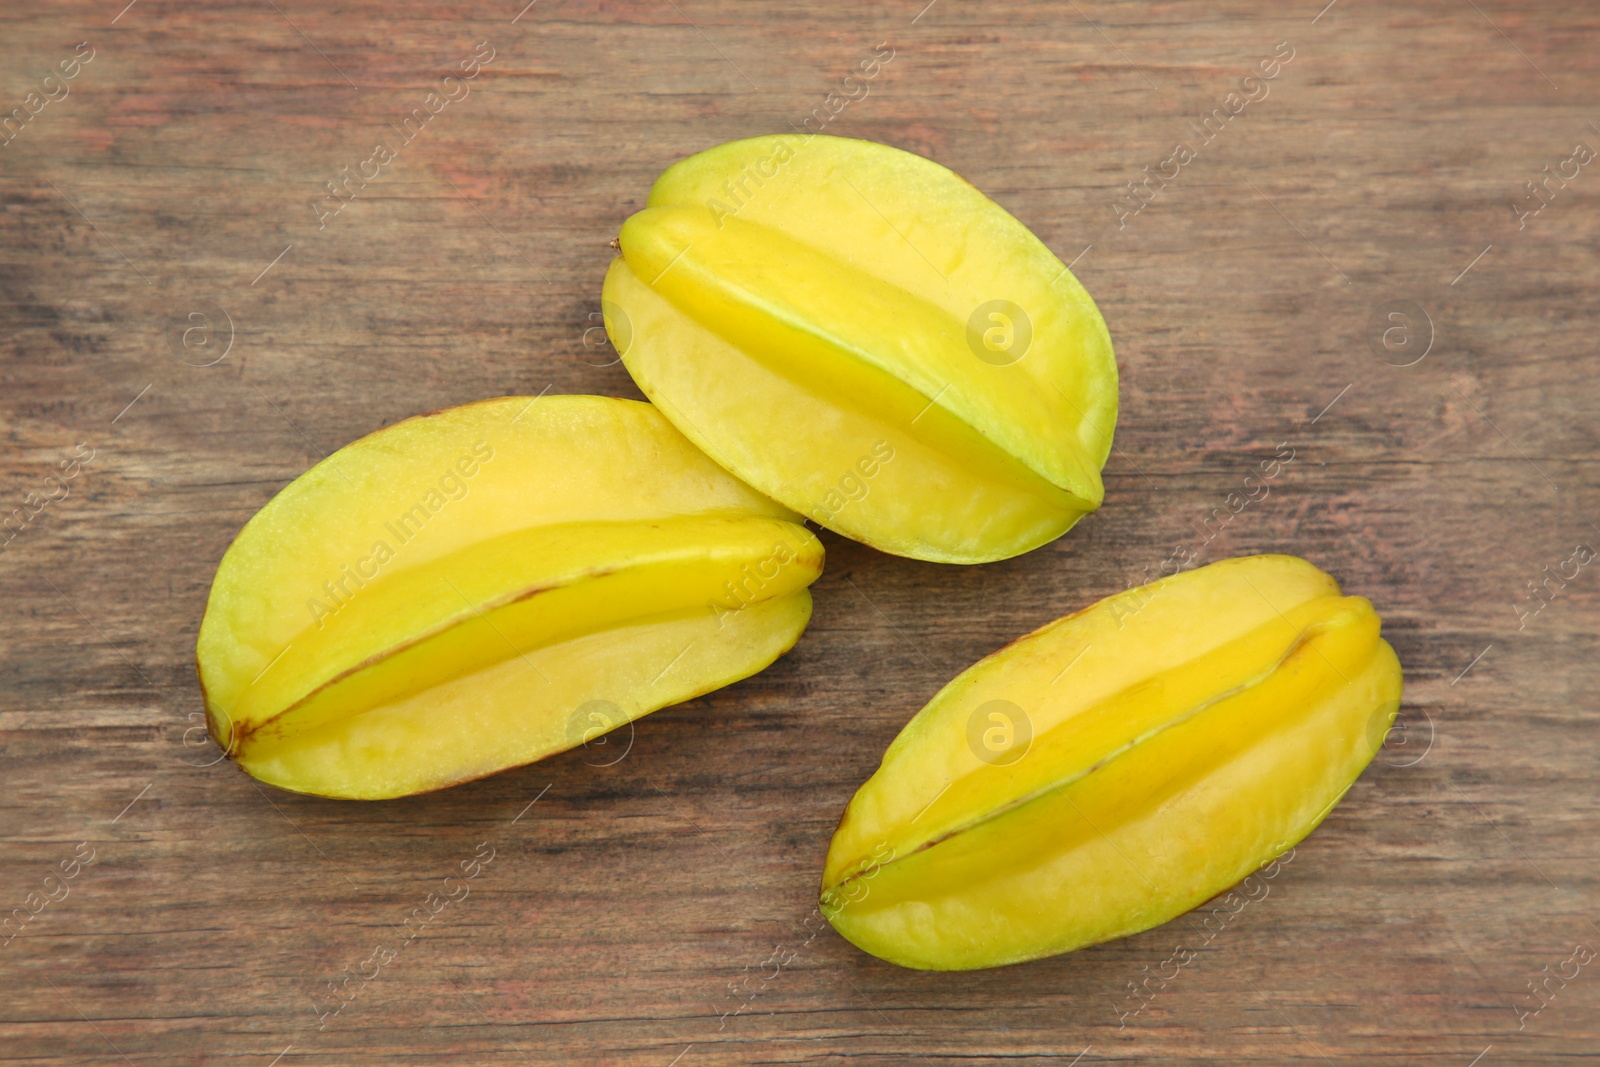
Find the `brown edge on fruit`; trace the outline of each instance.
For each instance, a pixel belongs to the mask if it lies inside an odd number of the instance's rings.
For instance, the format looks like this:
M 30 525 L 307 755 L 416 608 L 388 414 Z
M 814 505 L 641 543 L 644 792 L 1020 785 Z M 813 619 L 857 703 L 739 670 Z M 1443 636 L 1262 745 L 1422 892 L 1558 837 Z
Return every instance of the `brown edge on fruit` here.
M 370 803 L 404 799 L 421 796 L 481 780 L 525 767 L 582 746 L 586 742 L 580 741 L 562 748 L 556 749 L 522 763 L 515 764 L 393 797 L 377 798 L 358 798 L 293 789 L 257 778 L 240 763 L 238 769 L 255 781 L 289 793 L 326 799 Z M 809 626 L 801 626 L 792 639 L 770 659 L 747 674 L 730 682 L 709 685 L 671 704 L 664 704 L 643 712 L 625 721 L 630 724 L 665 708 L 678 706 L 746 680 L 770 666 L 793 649 Z M 790 596 L 811 595 L 808 585 L 786 595 Z
M 329 679 L 272 716 L 244 729 L 233 728 L 234 742 L 237 748 L 289 713 L 341 681 L 465 623 L 474 617 L 486 617 L 488 613 L 532 598 L 541 594 L 625 571 L 627 566 L 612 566 L 583 571 L 566 581 L 529 587 L 471 607 L 471 613 L 440 625 L 433 629 L 371 656 Z M 632 624 L 630 620 L 605 626 L 595 632 Z M 512 645 L 512 655 L 525 655 L 529 653 Z M 775 598 L 768 597 L 750 603 L 761 603 Z
M 1010 478 L 1018 483 L 1018 488 L 1028 492 L 1037 492 L 1036 488 L 1028 483 L 1037 482 L 1066 496 L 1082 509 L 1081 514 L 1072 521 L 1073 526 L 1082 518 L 1097 511 L 1103 506 L 1105 497 L 1104 468 L 1109 459 L 1114 444 L 1113 440 L 1117 418 L 1114 411 L 1111 426 L 1108 430 L 1096 431 L 1106 438 L 1105 454 L 1096 461 L 1092 460 L 1084 465 L 1091 481 L 1098 483 L 1099 491 L 1098 498 L 1080 492 L 1081 487 L 1060 484 L 1056 477 L 1043 473 L 1027 460 L 1018 455 L 964 415 L 938 402 L 945 390 L 939 390 L 937 394 L 931 395 L 895 373 L 877 365 L 847 349 L 840 349 L 846 357 L 865 366 L 910 391 L 921 400 L 928 401 L 924 411 L 934 406 L 964 432 L 969 433 L 991 451 L 994 462 L 1004 471 L 1008 468 L 1015 468 L 1010 473 Z M 941 169 L 971 187 L 986 199 L 990 199 L 968 181 L 934 161 L 879 142 L 863 141 L 867 143 L 890 149 Z M 693 321 L 697 321 L 677 304 L 656 289 L 654 283 L 646 282 L 635 273 L 634 277 L 646 288 L 655 293 L 677 314 Z M 1024 225 L 996 202 L 989 200 L 994 206 L 1030 235 L 1045 253 L 1055 258 L 1053 253 Z M 669 419 L 680 432 L 693 441 L 699 436 L 703 436 L 693 424 L 681 425 L 668 414 Z M 1087 425 L 1089 416 L 1077 403 L 1056 388 L 1057 393 L 1063 397 L 1077 414 L 1080 425 Z M 1100 328 L 1105 337 L 1108 350 L 1112 349 L 1108 328 L 1104 323 L 1103 316 L 1090 297 L 1089 301 L 1100 321 Z M 783 371 L 773 371 L 796 388 L 814 392 L 810 386 L 803 384 Z M 941 450 L 931 448 L 931 442 L 909 428 L 901 428 L 903 432 L 932 450 L 943 454 Z M 829 401 L 855 410 L 855 405 L 852 399 L 842 396 L 829 396 Z M 640 388 L 663 413 L 667 414 L 666 409 L 661 407 L 653 391 L 644 387 L 643 381 L 636 381 Z M 627 256 L 622 249 L 620 235 L 610 243 L 626 262 Z M 871 544 L 858 534 L 846 533 L 840 530 L 833 531 L 853 540 L 858 540 Z M 961 566 L 961 562 L 920 556 L 910 556 L 906 558 L 928 559 L 928 561 L 945 563 L 954 562 Z M 746 140 L 798 136 L 786 134 L 778 134 L 744 139 Z M 828 257 L 826 253 L 805 241 L 799 241 L 825 257 L 837 259 L 837 257 Z M 744 350 L 725 338 L 720 338 L 744 354 Z M 1008 559 L 1034 549 L 1030 548 L 1000 559 Z M 1116 373 L 1117 367 L 1114 354 L 1111 359 L 1111 369 Z M 899 556 L 903 553 L 883 548 L 879 549 Z M 864 139 L 834 137 L 835 140 L 862 140 Z M 998 562 L 999 559 L 984 559 L 975 562 Z M 803 510 L 796 506 L 792 509 L 806 514 Z M 667 404 L 671 409 L 676 410 L 676 405 Z M 1067 531 L 1063 530 L 1058 536 L 1062 536 Z M 825 528 L 833 529 L 832 525 Z M 870 547 L 880 547 L 874 544 Z M 629 270 L 633 270 L 630 263 Z
M 938 691 L 927 703 L 931 704 L 937 700 L 962 677 L 975 670 L 983 664 L 1018 646 L 1039 636 L 1055 627 L 1087 613 L 1123 594 L 1115 593 L 1104 597 L 1068 614 L 1048 622 L 1025 634 L 1014 638 L 994 651 L 984 656 L 972 664 Z M 861 875 L 862 871 L 845 878 L 830 889 L 824 877 L 819 896 L 824 896 L 831 891 L 835 891 Z M 851 801 L 847 803 L 837 822 L 830 842 L 838 835 L 850 813 L 850 804 L 855 799 L 853 794 Z M 1179 576 L 1176 574 L 1157 579 L 1158 583 Z M 883 864 L 874 864 L 869 869 L 875 870 Z M 1153 582 L 1139 588 L 1147 588 L 1157 582 Z M 912 723 L 917 716 L 913 716 Z M 920 709 L 918 715 L 922 714 Z
M 1291 644 L 1273 665 L 1252 680 L 1209 698 L 1177 715 L 1078 773 L 1008 802 L 916 847 L 903 855 L 897 854 L 882 862 L 872 864 L 864 870 L 854 872 L 831 887 L 823 885 L 822 896 L 833 893 L 870 872 L 875 874 L 879 869 L 932 848 L 937 845 L 993 821 L 1084 779 L 1157 735 L 1192 719 L 1217 704 L 1263 684 L 1282 669 L 1289 660 L 1309 645 L 1312 637 L 1328 628 L 1332 620 L 1306 626 L 1300 630 Z M 1040 629 L 1045 629 L 1074 616 L 1066 616 Z M 848 805 L 840 820 L 840 827 L 849 812 Z M 1117 699 L 1123 689 L 1102 704 Z M 1026 640 L 1031 634 L 1017 640 Z
M 218 712 L 207 689 L 199 660 L 199 650 L 197 645 L 194 655 L 197 682 L 202 698 L 206 718 L 208 735 L 223 751 L 224 757 L 230 760 L 237 760 L 237 740 L 231 719 L 224 716 L 219 720 L 217 716 Z M 219 721 L 228 723 L 229 742 L 225 745 L 219 739 Z
M 239 741 L 248 740 L 286 715 L 337 683 L 422 643 L 458 627 L 473 618 L 486 616 L 490 612 L 553 590 L 576 584 L 587 579 L 603 577 L 623 569 L 614 567 L 581 573 L 569 582 L 529 587 L 490 601 L 483 605 L 469 605 L 470 614 L 452 620 L 371 656 L 329 679 L 270 717 L 237 732 Z M 513 655 L 526 655 L 524 651 L 511 645 Z
M 405 426 L 406 422 L 417 422 L 454 411 L 462 411 L 491 403 L 498 403 L 504 400 L 527 400 L 531 403 L 542 398 L 544 394 L 533 397 L 525 397 L 515 394 L 507 394 L 502 397 L 484 397 L 480 400 L 471 400 L 465 403 L 455 403 L 418 414 L 410 414 L 399 421 L 380 426 L 361 435 L 351 442 L 347 442 L 324 456 L 321 461 L 285 482 L 250 518 L 246 518 L 245 525 L 240 526 L 218 559 L 218 570 L 227 559 L 227 553 L 232 552 L 234 546 L 256 520 L 284 490 L 311 472 L 353 446 L 365 442 L 366 438 L 386 432 L 398 426 Z M 206 719 L 206 733 L 211 734 L 211 740 L 222 747 L 218 739 L 218 730 L 213 715 L 214 707 L 210 692 L 205 686 L 205 674 L 200 663 L 200 645 L 195 639 L 195 679 L 200 687 L 200 698 L 205 705 Z M 573 395 L 580 397 L 597 397 L 603 400 L 615 400 L 645 406 L 655 406 L 646 400 L 635 400 L 631 397 L 602 397 L 598 394 L 554 394 L 561 398 Z M 200 629 L 205 629 L 205 619 L 211 612 L 211 590 L 216 589 L 216 572 L 211 577 L 211 589 L 206 590 L 206 599 L 205 608 L 200 615 Z M 237 742 L 242 740 L 245 735 L 254 731 L 247 731 L 234 739 L 225 750 L 230 761 L 237 757 Z M 234 720 L 227 718 L 230 737 L 234 732 Z

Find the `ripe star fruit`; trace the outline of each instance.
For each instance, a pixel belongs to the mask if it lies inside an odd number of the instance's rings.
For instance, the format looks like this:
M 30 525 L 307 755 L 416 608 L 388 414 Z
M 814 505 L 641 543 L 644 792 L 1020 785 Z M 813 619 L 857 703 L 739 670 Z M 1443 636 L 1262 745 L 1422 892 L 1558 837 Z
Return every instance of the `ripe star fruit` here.
M 954 678 L 896 737 L 877 770 L 851 800 L 830 845 L 822 880 L 821 908 L 841 935 L 873 955 L 913 969 L 962 970 L 1021 962 L 1144 931 L 1199 905 L 1300 841 L 1328 814 L 1380 748 L 1399 706 L 1402 671 L 1369 601 L 1341 595 L 1337 582 L 1303 559 L 1269 555 L 1226 560 L 1114 596 L 1025 636 Z
M 729 143 L 682 160 L 659 176 L 643 209 L 624 222 L 602 294 L 606 328 L 634 380 L 680 430 L 718 463 L 766 494 L 834 531 L 894 554 L 948 563 L 977 563 L 1015 556 L 1056 538 L 1103 501 L 1101 471 L 1110 449 L 1117 408 L 1117 371 L 1109 335 L 1095 303 L 1067 268 L 1021 223 L 959 176 L 927 159 L 880 144 L 829 136 L 779 135 Z
M 809 585 L 821 571 L 823 548 L 795 515 L 731 477 L 697 450 L 647 403 L 595 396 L 492 399 L 406 420 L 348 445 L 295 480 L 248 522 L 221 560 L 200 628 L 197 659 L 212 738 L 250 775 L 284 789 L 342 798 L 388 798 L 445 787 L 576 747 L 625 722 L 757 673 L 794 645 L 811 615 Z

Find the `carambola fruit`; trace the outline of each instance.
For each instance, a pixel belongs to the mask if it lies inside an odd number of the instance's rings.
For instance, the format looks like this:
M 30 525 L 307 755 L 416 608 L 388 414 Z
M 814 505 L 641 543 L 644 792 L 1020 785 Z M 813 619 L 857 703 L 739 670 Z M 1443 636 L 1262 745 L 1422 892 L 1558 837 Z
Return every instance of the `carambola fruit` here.
M 199 634 L 197 657 L 212 738 L 252 776 L 286 789 L 335 797 L 387 798 L 448 786 L 571 748 L 649 712 L 757 673 L 794 644 L 811 615 L 809 585 L 821 571 L 823 548 L 795 515 L 727 475 L 645 403 L 589 395 L 491 399 L 400 422 L 345 447 L 292 482 L 245 525 L 219 565 Z
M 1302 559 L 1272 555 L 1227 560 L 1130 590 L 1045 626 L 981 661 L 950 682 L 902 731 L 847 808 L 830 846 L 822 881 L 822 909 L 839 933 L 869 953 L 908 967 L 951 970 L 1001 965 L 1042 957 L 1146 930 L 1197 906 L 1298 842 L 1325 817 L 1380 748 L 1399 705 L 1402 672 L 1367 599 L 1342 596 L 1336 581 Z
M 1103 500 L 1101 472 L 1110 448 L 1117 408 L 1117 372 L 1108 331 L 1093 301 L 1067 268 L 1019 221 L 947 168 L 915 155 L 876 143 L 824 136 L 776 135 L 729 143 L 678 162 L 656 180 L 645 208 L 625 221 L 602 294 L 606 327 L 632 377 L 675 426 L 721 465 L 764 493 L 832 530 L 895 554 L 950 563 L 978 563 L 1021 554 L 1062 534 Z

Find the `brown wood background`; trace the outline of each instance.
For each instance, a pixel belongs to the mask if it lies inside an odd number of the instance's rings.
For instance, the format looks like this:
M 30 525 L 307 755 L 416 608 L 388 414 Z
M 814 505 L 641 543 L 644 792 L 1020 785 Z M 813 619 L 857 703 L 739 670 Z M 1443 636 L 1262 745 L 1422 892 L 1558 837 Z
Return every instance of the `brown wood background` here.
M 87 40 L 95 57 L 0 153 L 0 513 L 61 493 L 47 478 L 83 442 L 92 455 L 64 496 L 46 505 L 0 550 L 0 912 L 37 905 L 46 874 L 95 850 L 56 900 L 0 948 L 0 1061 L 75 1064 L 1571 1064 L 1600 1050 L 1600 962 L 1581 969 L 1533 1015 L 1529 983 L 1570 971 L 1575 945 L 1600 946 L 1596 810 L 1597 570 L 1586 566 L 1531 619 L 1527 586 L 1600 537 L 1596 171 L 1584 168 L 1519 229 L 1525 185 L 1600 137 L 1594 4 L 1503 1 L 7 3 L 0 37 L 0 116 Z M 1078 273 L 1108 320 L 1124 375 L 1106 506 L 1059 542 L 1017 560 L 968 570 L 899 560 L 829 535 L 814 622 L 798 647 L 762 676 L 641 721 L 626 756 L 576 752 L 433 796 L 361 805 L 287 795 L 253 784 L 190 731 L 199 722 L 191 648 L 216 560 L 246 517 L 328 450 L 415 412 L 508 392 L 638 393 L 597 334 L 600 283 L 621 221 L 671 161 L 729 138 L 789 130 L 887 41 L 895 58 L 828 131 L 876 139 L 928 155 L 972 180 L 1032 227 Z M 823 851 L 840 810 L 900 727 L 950 675 L 1022 632 L 1121 588 L 1180 545 L 1208 560 L 1267 549 L 1309 557 L 1378 605 L 1407 672 L 1404 729 L 1273 883 L 1164 985 L 1130 986 L 1200 939 L 1195 918 L 1065 957 L 981 974 L 914 974 L 866 957 L 829 931 L 806 940 Z M 310 205 L 484 39 L 496 57 L 456 101 L 320 231 Z M 1295 51 L 1268 97 L 1251 104 L 1124 229 L 1114 209 L 1123 186 L 1192 132 L 1283 41 Z M 480 841 L 496 850 L 467 899 L 446 906 L 408 946 L 394 929 Z M 1207 539 L 1199 525 L 1281 442 L 1295 451 L 1268 495 Z M 314 999 L 383 945 L 398 953 L 320 1030 Z M 1409 349 L 1384 348 L 1383 315 L 1409 300 L 1419 318 Z M 188 314 L 211 309 L 215 364 L 180 343 Z

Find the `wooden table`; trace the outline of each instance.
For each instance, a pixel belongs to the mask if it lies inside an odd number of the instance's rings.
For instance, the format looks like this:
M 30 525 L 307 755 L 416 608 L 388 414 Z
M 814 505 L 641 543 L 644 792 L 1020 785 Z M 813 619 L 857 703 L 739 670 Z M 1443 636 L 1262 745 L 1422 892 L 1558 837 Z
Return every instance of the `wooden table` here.
M 1600 538 L 1600 392 L 1595 388 L 1600 174 L 1575 162 L 1576 145 L 1600 148 L 1594 5 L 1478 2 L 1188 5 L 1094 2 L 811 5 L 611 2 L 178 4 L 10 4 L 0 48 L 0 115 L 24 106 L 0 152 L 2 511 L 26 511 L 0 554 L 0 908 L 45 903 L 0 950 L 0 1061 L 36 1064 L 744 1064 L 795 1063 L 1552 1064 L 1592 1060 L 1600 1046 L 1600 962 L 1535 1000 L 1528 989 L 1600 939 L 1596 854 L 1597 567 L 1530 601 L 1527 587 Z M 214 565 L 245 518 L 323 454 L 388 422 L 479 397 L 544 390 L 639 395 L 595 328 L 609 241 L 668 163 L 721 141 L 800 125 L 881 44 L 894 57 L 827 129 L 913 149 L 956 169 L 1032 227 L 1082 277 L 1110 322 L 1122 369 L 1122 414 L 1104 508 L 1059 542 L 1010 562 L 966 570 L 891 558 L 829 534 L 813 625 L 795 650 L 759 677 L 643 720 L 619 763 L 580 751 L 433 796 L 364 805 L 298 797 L 255 785 L 204 742 L 191 650 Z M 1123 587 L 1185 544 L 1206 560 L 1266 550 L 1303 554 L 1376 603 L 1408 675 L 1401 731 L 1261 899 L 1205 939 L 1195 918 L 1034 965 L 954 976 L 902 971 L 805 927 L 834 821 L 900 727 L 952 674 L 1021 633 Z M 400 951 L 394 926 L 484 841 L 495 856 L 471 890 Z M 1260 461 L 1285 448 L 1295 457 L 1264 498 L 1203 528 Z M 405 144 L 396 127 L 478 49 L 479 74 Z M 396 953 L 338 1015 L 318 1019 L 331 980 L 362 970 L 380 945 Z M 1193 157 L 1168 181 L 1129 191 L 1183 143 Z M 332 200 L 325 183 L 366 172 L 379 142 L 399 150 Z M 1179 945 L 1198 958 L 1164 981 Z

